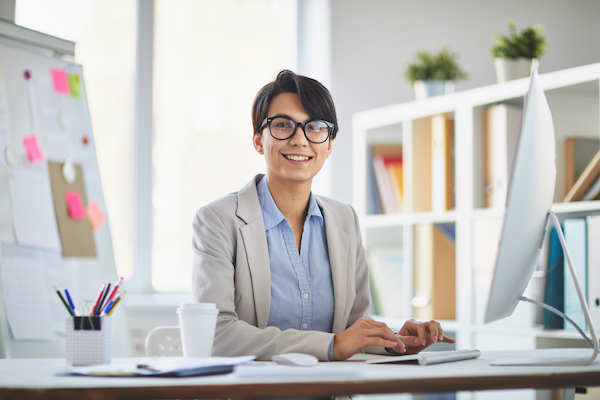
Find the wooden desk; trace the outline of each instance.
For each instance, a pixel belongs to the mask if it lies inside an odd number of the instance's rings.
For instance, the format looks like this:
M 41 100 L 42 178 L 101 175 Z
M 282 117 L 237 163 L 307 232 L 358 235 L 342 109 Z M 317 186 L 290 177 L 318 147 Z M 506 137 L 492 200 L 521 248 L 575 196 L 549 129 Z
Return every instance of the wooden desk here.
M 65 359 L 0 359 L 0 399 L 109 399 L 228 398 L 278 396 L 319 396 L 380 393 L 415 393 L 468 391 L 521 388 L 543 389 L 582 386 L 600 386 L 600 359 L 588 367 L 495 367 L 490 365 L 491 361 L 497 358 L 534 356 L 577 356 L 589 350 L 583 349 L 554 349 L 547 350 L 493 352 L 482 352 L 480 359 L 428 366 L 406 365 L 368 365 L 364 374 L 360 378 L 347 379 L 327 377 L 311 378 L 239 378 L 234 374 L 208 377 L 188 378 L 115 378 L 59 377 L 53 374 L 65 367 Z M 322 363 L 329 368 L 339 367 L 339 363 Z M 136 362 L 147 362 L 148 358 L 137 358 Z

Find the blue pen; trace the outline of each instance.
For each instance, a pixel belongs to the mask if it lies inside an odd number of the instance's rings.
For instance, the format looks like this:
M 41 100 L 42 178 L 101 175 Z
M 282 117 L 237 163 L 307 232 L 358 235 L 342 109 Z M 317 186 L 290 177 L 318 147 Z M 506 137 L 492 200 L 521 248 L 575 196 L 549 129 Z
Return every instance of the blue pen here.
M 102 316 L 108 313 L 110 309 L 113 304 L 114 300 L 110 300 L 106 305 L 104 308 L 102 314 L 101 312 L 101 316 Z
M 70 306 L 73 311 L 73 312 L 76 316 L 77 314 L 75 310 L 75 307 L 71 297 L 67 289 L 65 287 L 65 292 L 67 299 L 68 302 Z

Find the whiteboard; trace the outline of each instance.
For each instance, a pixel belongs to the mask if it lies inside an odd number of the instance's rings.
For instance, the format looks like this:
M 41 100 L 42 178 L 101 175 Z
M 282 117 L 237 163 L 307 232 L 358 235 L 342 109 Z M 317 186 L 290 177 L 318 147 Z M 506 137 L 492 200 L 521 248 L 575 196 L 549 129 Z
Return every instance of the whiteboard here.
M 32 107 L 32 78 L 39 85 L 51 84 L 51 69 L 62 69 L 84 77 L 82 67 L 71 62 L 69 57 L 33 45 L 27 40 L 13 40 L 0 36 L 0 83 L 4 82 L 8 109 L 10 145 L 25 154 L 23 142 L 25 136 L 35 134 L 40 138 L 39 125 Z M 75 287 L 68 289 L 77 293 L 76 306 L 81 299 L 95 300 L 102 284 L 108 282 L 115 284 L 117 278 L 108 218 L 106 223 L 92 234 L 97 257 L 63 258 L 62 253 L 29 245 L 23 246 L 16 234 L 14 217 L 15 199 L 11 197 L 11 185 L 15 180 L 14 169 L 8 166 L 3 145 L 0 154 L 0 237 L 3 249 L 12 240 L 12 246 L 20 247 L 31 254 L 37 254 L 43 259 L 65 260 L 72 268 Z M 67 121 L 63 131 L 64 136 L 58 136 L 52 140 L 39 140 L 46 161 L 64 162 L 69 159 L 82 166 L 85 183 L 85 196 L 96 201 L 106 216 L 106 206 L 102 190 L 84 82 L 82 78 L 81 83 L 81 98 L 60 105 L 62 122 Z M 51 338 L 44 340 L 16 340 L 7 319 L 6 292 L 0 295 L 0 358 L 13 358 L 65 357 L 65 335 L 53 331 Z M 132 353 L 124 305 L 113 313 L 113 356 L 128 356 Z M 32 31 L 12 25 L 12 29 L 23 32 L 25 38 Z M 47 106 L 44 112 L 52 114 L 57 110 Z M 66 326 L 68 313 L 64 309 L 64 322 Z M 26 157 L 22 155 L 18 162 L 26 162 Z M 83 137 L 86 137 L 85 146 L 81 146 Z M 25 70 L 30 78 L 26 79 Z

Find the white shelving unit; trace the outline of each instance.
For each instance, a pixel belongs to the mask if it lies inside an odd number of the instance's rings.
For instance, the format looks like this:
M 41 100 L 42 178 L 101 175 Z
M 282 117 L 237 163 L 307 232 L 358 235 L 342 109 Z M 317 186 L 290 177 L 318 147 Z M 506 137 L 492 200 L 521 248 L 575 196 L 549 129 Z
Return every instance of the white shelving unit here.
M 521 303 L 511 318 L 487 325 L 482 322 L 492 270 L 480 271 L 475 263 L 474 226 L 483 221 L 500 226 L 504 213 L 504 208 L 483 208 L 484 186 L 481 171 L 483 167 L 483 110 L 488 106 L 500 103 L 522 105 L 529 86 L 529 79 L 525 78 L 424 100 L 404 103 L 361 112 L 353 115 L 353 172 L 354 176 L 353 205 L 360 218 L 366 247 L 394 244 L 403 248 L 405 276 L 404 300 L 409 302 L 412 297 L 413 238 L 415 225 L 423 223 L 455 223 L 456 237 L 456 320 L 444 322 L 445 329 L 456 333 L 457 348 L 505 349 L 514 344 L 520 348 L 535 348 L 563 340 L 577 340 L 577 335 L 567 331 L 546 331 L 533 327 L 533 306 Z M 600 213 L 600 201 L 560 203 L 565 194 L 564 155 L 564 138 L 574 135 L 600 138 L 600 63 L 540 75 L 540 81 L 545 91 L 554 119 L 557 143 L 557 186 L 553 210 L 562 219 Z M 455 209 L 445 212 L 413 212 L 413 189 L 414 163 L 412 151 L 414 120 L 440 114 L 452 114 L 454 119 L 454 155 Z M 370 214 L 369 192 L 374 186 L 370 179 L 368 160 L 372 144 L 403 144 L 404 214 Z M 386 322 L 396 325 L 403 323 L 401 319 L 383 318 Z M 493 247 L 499 238 L 491 236 L 487 242 Z M 503 339 L 493 348 L 498 338 Z M 411 317 L 409 308 L 405 317 Z

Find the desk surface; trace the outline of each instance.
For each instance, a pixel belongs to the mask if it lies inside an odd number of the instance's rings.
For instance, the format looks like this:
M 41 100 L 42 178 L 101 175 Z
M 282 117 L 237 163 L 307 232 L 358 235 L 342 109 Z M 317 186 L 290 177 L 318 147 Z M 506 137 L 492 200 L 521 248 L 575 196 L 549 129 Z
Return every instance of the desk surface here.
M 539 356 L 546 357 L 575 357 L 590 354 L 587 349 L 553 349 L 522 351 L 482 352 L 480 359 L 426 366 L 410 365 L 367 365 L 363 375 L 353 378 L 319 377 L 264 377 L 242 378 L 233 374 L 207 377 L 187 378 L 124 378 L 60 377 L 53 374 L 65 368 L 65 359 L 0 359 L 0 399 L 54 399 L 109 398 L 113 399 L 178 398 L 220 398 L 278 396 L 320 396 L 375 393 L 420 393 L 525 388 L 539 389 L 584 386 L 600 386 L 600 357 L 592 365 L 584 367 L 491 367 L 490 362 L 498 358 Z M 343 368 L 343 364 L 360 361 L 319 363 L 328 368 Z M 147 362 L 148 358 L 136 358 L 136 362 Z

